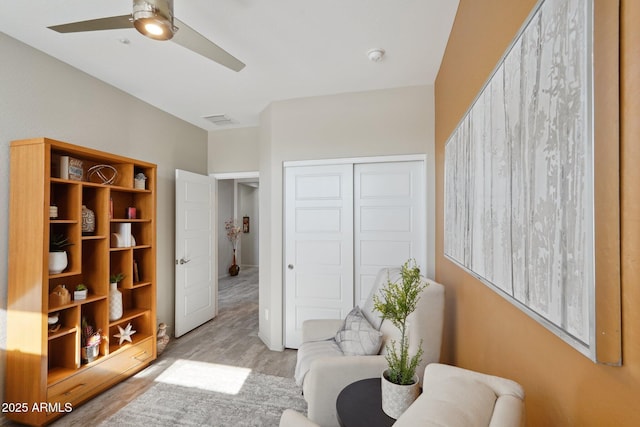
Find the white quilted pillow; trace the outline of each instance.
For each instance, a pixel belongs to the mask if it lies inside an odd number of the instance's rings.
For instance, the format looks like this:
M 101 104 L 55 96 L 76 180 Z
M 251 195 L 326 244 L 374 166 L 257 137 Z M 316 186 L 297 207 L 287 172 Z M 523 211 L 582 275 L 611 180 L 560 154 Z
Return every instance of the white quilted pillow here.
M 337 332 L 335 339 L 344 355 L 371 355 L 378 354 L 382 343 L 382 333 L 372 326 L 364 316 L 360 309 L 357 305 L 346 317 L 341 329 Z

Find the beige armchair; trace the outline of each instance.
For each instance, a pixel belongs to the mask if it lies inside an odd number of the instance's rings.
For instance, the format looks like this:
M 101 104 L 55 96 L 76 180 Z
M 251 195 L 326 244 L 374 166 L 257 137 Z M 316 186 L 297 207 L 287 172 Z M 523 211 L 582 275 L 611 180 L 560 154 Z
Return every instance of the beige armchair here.
M 341 390 L 349 384 L 362 379 L 379 377 L 388 364 L 384 356 L 386 343 L 392 340 L 399 341 L 400 331 L 385 319 L 379 327 L 383 337 L 382 349 L 378 355 L 366 356 L 345 356 L 332 339 L 342 324 L 342 320 L 307 320 L 302 326 L 303 342 L 298 351 L 298 364 L 304 366 L 304 377 L 300 372 L 300 365 L 297 369 L 296 376 L 302 383 L 304 397 L 308 404 L 308 419 L 323 427 L 338 426 L 336 414 L 336 399 Z M 426 364 L 438 362 L 440 356 L 444 310 L 444 286 L 433 281 L 427 280 L 428 285 L 423 291 L 417 307 L 408 319 L 409 325 L 409 353 L 414 355 L 421 340 L 424 353 L 416 373 L 421 380 Z M 386 282 L 387 274 L 380 274 L 377 281 Z M 362 309 L 371 312 L 371 300 Z M 373 286 L 375 290 L 382 283 L 378 283 Z
M 518 383 L 508 379 L 481 373 L 453 366 L 435 363 L 427 366 L 424 376 L 424 391 L 418 398 L 398 419 L 394 425 L 396 427 L 409 427 L 429 425 L 455 427 L 517 427 L 524 426 L 524 391 Z
M 433 363 L 426 367 L 423 380 L 424 391 L 418 398 L 394 423 L 394 427 L 436 426 L 459 427 L 521 427 L 525 425 L 524 392 L 519 384 L 511 380 L 448 365 Z M 312 421 L 296 411 L 288 409 L 282 415 L 279 427 L 319 427 L 319 424 Z

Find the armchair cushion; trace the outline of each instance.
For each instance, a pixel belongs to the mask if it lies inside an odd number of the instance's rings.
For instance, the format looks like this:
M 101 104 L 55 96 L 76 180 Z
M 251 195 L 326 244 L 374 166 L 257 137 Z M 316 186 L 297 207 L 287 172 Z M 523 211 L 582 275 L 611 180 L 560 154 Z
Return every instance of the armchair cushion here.
M 373 355 L 379 353 L 382 341 L 382 333 L 375 329 L 364 316 L 360 309 L 357 305 L 346 317 L 342 326 L 335 336 L 335 340 L 342 351 L 344 355 L 358 356 L 359 355 Z
M 400 268 L 383 268 L 378 273 L 368 297 L 363 306 L 362 311 L 364 315 L 370 323 L 375 329 L 379 330 L 383 322 L 383 319 L 380 312 L 375 310 L 373 297 L 382 288 L 386 285 L 388 281 L 395 282 L 400 278 Z
M 397 420 L 393 427 L 433 426 L 464 427 L 485 426 L 494 427 L 516 427 L 522 425 L 524 408 L 524 392 L 521 386 L 514 381 L 461 368 L 432 362 L 425 370 L 423 384 L 423 392 L 418 398 Z
M 487 386 L 477 381 L 470 379 L 452 377 L 450 378 L 441 378 L 424 385 L 424 403 L 416 405 L 412 412 L 415 412 L 414 420 L 422 417 L 422 421 L 428 421 L 437 425 L 475 427 L 487 427 L 491 419 L 497 395 Z M 408 413 L 406 418 L 412 418 L 412 414 Z
M 294 377 L 298 385 L 302 386 L 305 377 L 310 368 L 312 362 L 318 359 L 328 357 L 342 357 L 343 354 L 338 345 L 333 338 L 328 340 L 320 341 L 315 341 L 303 343 L 298 350 Z

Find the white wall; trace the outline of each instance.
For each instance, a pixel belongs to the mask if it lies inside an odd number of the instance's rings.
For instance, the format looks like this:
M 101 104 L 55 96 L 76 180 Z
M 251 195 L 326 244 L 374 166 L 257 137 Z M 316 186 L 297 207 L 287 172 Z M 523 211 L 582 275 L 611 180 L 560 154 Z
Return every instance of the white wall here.
M 289 100 L 272 103 L 261 115 L 260 130 L 260 213 L 261 236 L 260 247 L 260 306 L 259 335 L 271 349 L 283 349 L 283 278 L 282 271 L 283 165 L 283 161 L 405 154 L 427 154 L 427 243 L 428 270 L 433 271 L 435 247 L 434 95 L 432 86 L 417 86 L 394 89 Z
M 157 279 L 158 293 L 157 300 L 158 322 L 174 323 L 174 181 L 175 167 L 201 173 L 207 173 L 207 132 L 161 111 L 111 86 L 0 33 L 0 95 L 0 348 L 3 353 L 6 347 L 6 329 L 7 263 L 9 145 L 11 140 L 44 136 L 158 164 L 157 225 Z M 0 383 L 4 383 L 4 354 L 0 354 Z

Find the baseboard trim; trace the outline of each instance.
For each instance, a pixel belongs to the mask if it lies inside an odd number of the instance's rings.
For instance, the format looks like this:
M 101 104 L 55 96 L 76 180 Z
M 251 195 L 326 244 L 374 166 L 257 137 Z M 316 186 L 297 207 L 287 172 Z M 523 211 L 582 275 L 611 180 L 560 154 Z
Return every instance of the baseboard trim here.
M 277 351 L 281 352 L 284 351 L 284 347 L 280 347 L 274 348 L 271 344 L 270 340 L 266 339 L 266 337 L 260 332 L 258 332 L 258 336 L 269 349 L 269 350 L 273 351 Z

